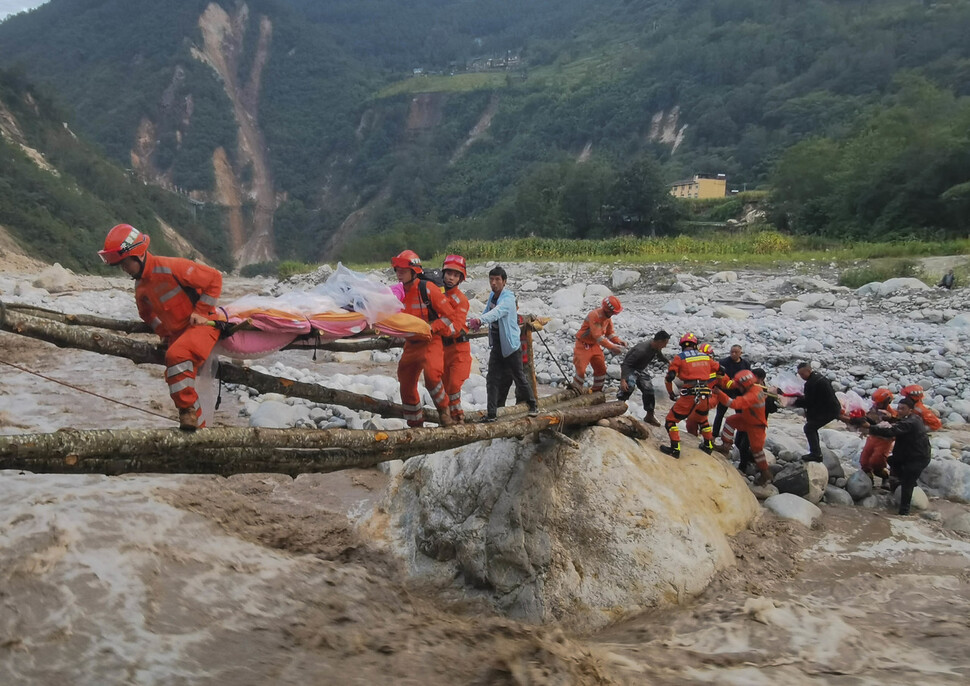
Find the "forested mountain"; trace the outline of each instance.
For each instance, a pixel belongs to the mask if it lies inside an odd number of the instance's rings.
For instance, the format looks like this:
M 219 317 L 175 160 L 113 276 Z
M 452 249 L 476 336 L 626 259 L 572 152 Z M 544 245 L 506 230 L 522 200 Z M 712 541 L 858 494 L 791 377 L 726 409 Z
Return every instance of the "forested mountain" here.
M 970 182 L 965 99 L 970 92 L 970 3 L 903 0 L 555 0 L 253 0 L 217 3 L 200 0 L 56 0 L 0 24 L 0 64 L 19 69 L 71 112 L 72 125 L 141 178 L 226 208 L 225 239 L 239 264 L 288 257 L 308 259 L 339 255 L 365 259 L 409 243 L 431 251 L 449 236 L 547 235 L 589 236 L 674 230 L 677 212 L 664 193 L 664 183 L 695 173 L 726 173 L 733 187 L 783 186 L 791 192 L 776 203 L 776 220 L 795 231 L 905 234 L 922 231 L 959 232 L 960 184 Z M 919 145 L 923 110 L 910 101 L 914 92 L 951 104 L 933 119 L 934 145 L 957 146 L 944 164 L 931 155 L 889 159 Z M 865 131 L 884 131 L 877 160 L 882 172 L 858 176 L 868 165 Z M 888 213 L 854 207 L 858 194 L 903 206 Z M 890 110 L 906 123 L 893 140 L 884 115 Z M 899 200 L 894 188 L 921 176 L 919 184 Z M 818 158 L 837 165 L 840 177 L 828 166 L 820 184 Z M 837 197 L 848 179 L 855 195 Z M 832 197 L 806 196 L 808 187 Z
M 168 254 L 193 253 L 184 243 L 186 239 L 215 264 L 224 267 L 232 266 L 231 256 L 220 238 L 223 216 L 219 207 L 195 208 L 185 198 L 144 183 L 82 141 L 67 124 L 63 113 L 19 75 L 0 70 L 0 227 L 35 258 L 51 262 L 58 261 L 71 269 L 90 269 L 100 265 L 96 252 L 103 247 L 105 231 L 121 220 L 142 227 L 152 235 L 153 245 Z

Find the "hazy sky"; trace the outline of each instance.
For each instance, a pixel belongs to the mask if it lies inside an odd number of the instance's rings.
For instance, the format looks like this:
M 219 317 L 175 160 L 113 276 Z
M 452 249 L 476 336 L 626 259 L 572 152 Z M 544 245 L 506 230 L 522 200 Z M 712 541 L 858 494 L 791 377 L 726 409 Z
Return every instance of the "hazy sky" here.
M 15 14 L 18 12 L 36 7 L 44 3 L 47 0 L 0 0 L 0 20 L 11 14 Z

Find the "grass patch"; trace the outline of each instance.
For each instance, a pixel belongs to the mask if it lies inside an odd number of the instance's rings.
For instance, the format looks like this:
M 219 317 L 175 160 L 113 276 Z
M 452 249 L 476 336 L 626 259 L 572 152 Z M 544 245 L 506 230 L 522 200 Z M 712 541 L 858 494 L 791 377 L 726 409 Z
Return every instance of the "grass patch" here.
M 410 77 L 386 86 L 375 95 L 376 99 L 391 97 L 404 93 L 461 92 L 469 92 L 479 90 L 494 90 L 505 87 L 508 83 L 505 72 L 482 72 L 478 73 L 461 73 L 453 76 L 445 75 L 434 75 Z M 520 82 L 521 78 L 512 73 L 512 81 L 516 83 Z
M 870 264 L 845 270 L 839 277 L 839 285 L 855 289 L 872 282 L 882 282 L 892 278 L 904 277 L 925 280 L 918 263 L 911 259 L 903 259 L 884 262 L 880 264 Z

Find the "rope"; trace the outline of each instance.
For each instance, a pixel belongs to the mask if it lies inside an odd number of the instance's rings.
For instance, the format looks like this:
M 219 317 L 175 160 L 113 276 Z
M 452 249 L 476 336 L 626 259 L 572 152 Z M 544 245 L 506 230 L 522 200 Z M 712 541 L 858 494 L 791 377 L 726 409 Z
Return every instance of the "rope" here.
M 4 364 L 14 368 L 22 372 L 33 375 L 46 380 L 72 389 L 77 391 L 91 395 L 106 401 L 120 405 L 142 412 L 171 421 L 172 417 L 142 408 L 111 398 L 102 395 L 56 379 L 46 376 L 5 360 L 0 359 L 0 364 Z
M 558 368 L 563 375 L 564 383 L 568 384 L 570 382 L 570 378 L 563 369 L 559 363 L 558 359 L 549 347 L 545 340 L 542 336 L 538 330 L 536 330 L 535 333 L 544 346 Z

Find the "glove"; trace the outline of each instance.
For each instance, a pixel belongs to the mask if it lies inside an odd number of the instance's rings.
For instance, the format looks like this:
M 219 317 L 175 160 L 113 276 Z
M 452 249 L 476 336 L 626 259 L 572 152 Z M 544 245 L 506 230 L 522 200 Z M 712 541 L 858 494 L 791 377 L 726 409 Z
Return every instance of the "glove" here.
M 671 401 L 676 401 L 677 397 L 674 392 L 670 391 L 669 390 L 668 395 L 668 396 Z
M 471 318 L 473 319 L 468 320 L 468 325 L 470 329 L 474 331 L 478 331 L 481 327 L 482 323 L 480 319 L 476 318 Z

